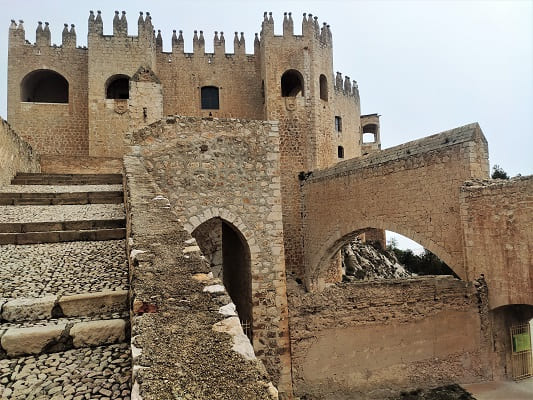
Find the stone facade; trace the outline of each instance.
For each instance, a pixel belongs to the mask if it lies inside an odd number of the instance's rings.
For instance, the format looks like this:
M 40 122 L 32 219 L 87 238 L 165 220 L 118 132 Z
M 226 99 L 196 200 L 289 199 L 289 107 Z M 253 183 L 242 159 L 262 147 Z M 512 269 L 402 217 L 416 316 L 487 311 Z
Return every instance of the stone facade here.
M 40 167 L 39 158 L 30 145 L 18 136 L 11 128 L 7 122 L 0 118 L 0 185 L 8 185 L 17 172 L 40 172 Z
M 27 43 L 23 24 L 12 21 L 9 31 L 8 117 L 11 124 L 42 156 L 44 172 L 121 171 L 123 160 L 126 177 L 134 387 L 132 398 L 198 397 L 203 398 L 276 398 L 278 387 L 280 398 L 293 398 L 293 393 L 318 397 L 369 393 L 378 398 L 404 388 L 435 385 L 452 381 L 471 382 L 509 376 L 509 326 L 531 317 L 533 285 L 530 279 L 533 207 L 531 177 L 489 184 L 481 182 L 489 176 L 488 147 L 479 125 L 472 124 L 381 151 L 379 114 L 360 115 L 358 83 L 333 71 L 332 37 L 329 25 L 319 26 L 317 17 L 304 14 L 301 35 L 295 35 L 292 14 L 284 14 L 282 35 L 275 35 L 273 15 L 265 13 L 260 34 L 254 38 L 254 54 L 245 54 L 244 34 L 234 34 L 234 54 L 226 54 L 224 33 L 214 33 L 214 53 L 206 53 L 204 32 L 194 32 L 193 53 L 184 53 L 183 32 L 172 35 L 172 52 L 162 52 L 163 38 L 153 30 L 151 15 L 140 13 L 137 36 L 128 36 L 126 14 L 115 13 L 112 35 L 103 35 L 102 15 L 89 13 L 88 48 L 77 48 L 74 26 L 64 28 L 62 46 L 51 46 L 48 24 L 38 26 L 36 44 Z M 447 263 L 462 280 L 434 278 L 341 285 L 339 249 L 356 234 L 383 244 L 385 228 L 413 238 Z M 0 128 L 1 177 L 6 183 L 15 172 L 39 170 L 38 162 L 32 150 L 4 122 Z
M 189 233 L 216 218 L 225 221 L 243 238 L 249 249 L 250 260 L 247 269 L 251 271 L 251 293 L 253 340 L 255 352 L 264 362 L 273 379 L 283 391 L 290 390 L 290 371 L 288 322 L 285 283 L 285 263 L 283 249 L 283 232 L 281 206 L 279 147 L 279 125 L 273 122 L 215 119 L 202 119 L 190 117 L 168 117 L 134 133 L 131 139 L 133 153 L 141 157 L 146 169 L 168 199 L 171 207 Z

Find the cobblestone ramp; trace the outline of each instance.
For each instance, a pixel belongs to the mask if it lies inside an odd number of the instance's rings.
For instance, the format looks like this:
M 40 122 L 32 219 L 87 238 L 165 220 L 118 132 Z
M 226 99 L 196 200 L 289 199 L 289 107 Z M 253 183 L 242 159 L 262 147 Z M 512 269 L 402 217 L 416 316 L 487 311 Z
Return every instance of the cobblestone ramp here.
M 129 340 L 128 273 L 125 255 L 123 194 L 118 175 L 49 175 L 27 174 L 13 178 L 14 185 L 0 188 L 0 399 L 130 399 L 131 362 Z M 109 236 L 109 230 L 121 233 L 116 236 Z M 34 241 L 27 234 L 33 235 Z

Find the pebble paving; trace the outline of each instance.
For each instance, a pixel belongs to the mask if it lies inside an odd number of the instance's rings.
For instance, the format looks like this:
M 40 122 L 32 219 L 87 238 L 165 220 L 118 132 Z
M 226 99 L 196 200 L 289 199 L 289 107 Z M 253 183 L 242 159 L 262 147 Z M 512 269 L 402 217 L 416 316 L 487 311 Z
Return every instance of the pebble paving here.
M 22 245 L 4 245 L 0 247 L 0 298 L 41 297 L 47 295 L 74 294 L 100 291 L 106 289 L 128 289 L 128 269 L 126 264 L 125 245 L 125 240 L 111 240 L 109 241 L 96 241 L 53 243 Z
M 0 223 L 19 223 L 42 222 L 67 221 L 94 220 L 121 219 L 125 218 L 124 208 L 123 204 L 91 204 L 89 205 L 28 205 L 6 206 L 0 206 Z
M 90 400 L 94 399 L 109 400 L 130 400 L 130 372 L 131 362 L 128 344 L 113 345 L 71 350 L 65 352 L 18 358 L 0 360 L 0 399 L 12 400 Z
M 11 328 L 24 328 L 40 326 L 46 326 L 66 324 L 72 324 L 82 322 L 106 320 L 117 319 L 129 319 L 129 312 L 125 311 L 126 312 L 106 313 L 98 314 L 98 315 L 61 318 L 55 318 L 39 320 L 16 322 L 3 322 L 0 326 L 0 333 Z
M 4 186 L 0 186 L 0 193 L 64 193 L 87 192 L 123 191 L 122 185 L 6 185 Z

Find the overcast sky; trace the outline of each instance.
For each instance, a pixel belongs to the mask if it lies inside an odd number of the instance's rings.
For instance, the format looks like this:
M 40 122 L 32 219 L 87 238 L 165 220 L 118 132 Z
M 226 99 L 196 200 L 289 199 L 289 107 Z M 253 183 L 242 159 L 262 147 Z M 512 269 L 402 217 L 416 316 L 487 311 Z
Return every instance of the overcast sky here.
M 72 1 L 36 0 L 12 1 L 2 0 L 3 32 L 0 41 L 0 74 L 5 78 L 0 80 L 0 115 L 6 119 L 7 42 L 10 19 L 24 19 L 27 39 L 34 43 L 37 20 L 50 22 L 53 43 L 61 44 L 62 23 L 75 23 L 79 45 L 86 45 L 88 10 L 103 10 L 104 33 L 111 34 L 114 10 L 127 11 L 130 35 L 137 35 L 138 11 L 151 11 L 154 27 L 162 31 L 165 50 L 170 51 L 172 29 L 183 30 L 186 51 L 192 51 L 193 29 L 204 30 L 207 51 L 212 51 L 212 35 L 215 30 L 225 32 L 227 52 L 232 52 L 233 31 L 245 32 L 248 53 L 253 52 L 253 33 L 259 32 L 264 10 L 273 12 L 276 34 L 282 32 L 283 11 L 292 11 L 296 33 L 300 33 L 302 13 L 307 12 L 330 24 L 333 36 L 334 69 L 359 82 L 362 113 L 381 113 L 381 131 L 382 149 L 404 142 L 477 121 L 488 139 L 491 165 L 498 164 L 511 175 L 533 173 L 533 1 L 451 1 L 348 1 L 229 1 L 225 0 L 167 1 Z

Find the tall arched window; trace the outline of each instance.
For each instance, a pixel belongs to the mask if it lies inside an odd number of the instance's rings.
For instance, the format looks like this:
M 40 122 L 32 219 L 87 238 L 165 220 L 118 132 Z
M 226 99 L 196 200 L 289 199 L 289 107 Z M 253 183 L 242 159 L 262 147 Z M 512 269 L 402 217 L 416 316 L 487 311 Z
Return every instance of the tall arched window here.
M 127 75 L 123 75 L 119 74 L 120 75 L 115 75 L 109 78 L 106 84 L 106 99 L 129 99 L 129 78 Z
M 219 88 L 214 86 L 205 86 L 201 88 L 201 109 L 219 109 Z
M 300 94 L 304 96 L 304 82 L 303 77 L 299 71 L 293 69 L 285 71 L 281 78 L 281 89 L 282 97 L 294 97 Z
M 325 100 L 323 101 L 328 101 L 328 88 L 327 79 L 325 75 L 321 74 L 319 78 L 320 90 L 320 99 Z
M 33 71 L 26 75 L 21 82 L 21 101 L 24 102 L 62 103 L 68 103 L 69 93 L 69 83 L 64 77 L 55 71 L 42 69 Z

